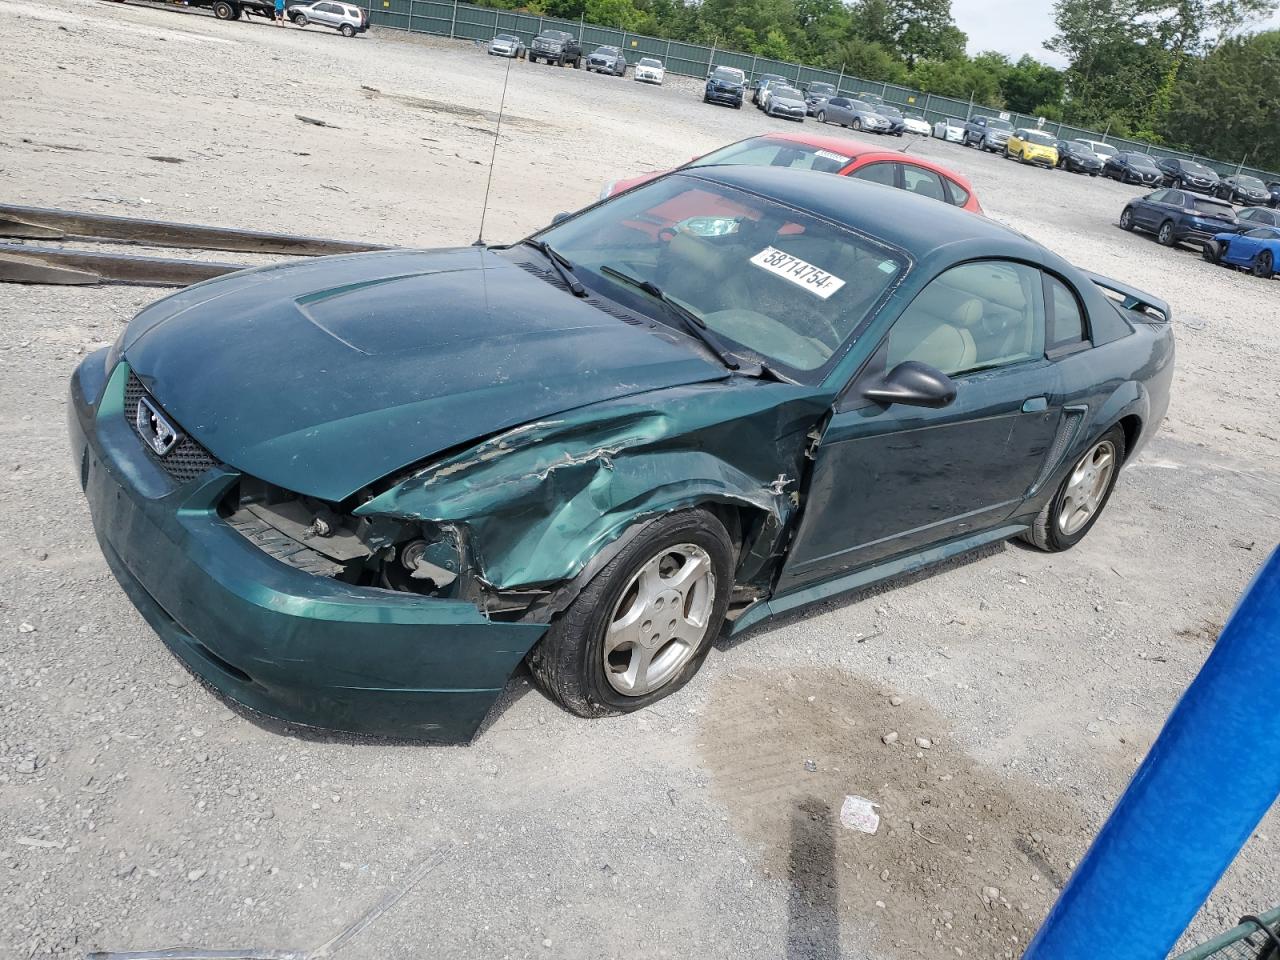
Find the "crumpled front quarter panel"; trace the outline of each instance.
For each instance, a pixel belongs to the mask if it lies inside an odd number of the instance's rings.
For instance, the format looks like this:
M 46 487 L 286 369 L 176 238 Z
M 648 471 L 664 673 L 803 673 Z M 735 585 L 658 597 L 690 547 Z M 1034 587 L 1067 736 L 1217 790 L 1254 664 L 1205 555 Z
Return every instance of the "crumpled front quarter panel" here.
M 771 529 L 781 530 L 793 513 L 807 434 L 826 411 L 829 401 L 811 388 L 737 378 L 728 382 L 681 387 L 591 406 L 569 415 L 516 428 L 418 472 L 360 509 L 360 513 L 465 523 L 479 576 L 498 589 L 557 583 L 576 576 L 599 551 L 639 520 L 705 501 L 752 507 L 772 518 Z

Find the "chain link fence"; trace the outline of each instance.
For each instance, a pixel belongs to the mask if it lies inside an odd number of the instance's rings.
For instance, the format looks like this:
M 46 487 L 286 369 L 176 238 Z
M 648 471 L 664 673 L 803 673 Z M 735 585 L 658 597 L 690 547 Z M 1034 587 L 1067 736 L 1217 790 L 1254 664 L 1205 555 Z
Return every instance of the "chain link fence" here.
M 903 86 L 864 80 L 844 73 L 707 46 L 657 38 L 585 23 L 441 0 L 362 0 L 374 25 L 471 41 L 488 41 L 499 32 L 517 35 L 528 46 L 536 35 L 545 29 L 561 29 L 581 38 L 585 53 L 600 45 L 613 45 L 624 51 L 630 65 L 644 55 L 661 59 L 670 74 L 704 78 L 714 65 L 741 68 L 751 81 L 763 74 L 777 74 L 801 83 L 822 81 L 833 84 L 845 96 L 875 94 L 899 108 L 919 113 L 931 123 L 950 117 L 964 119 L 981 114 L 1005 117 L 1016 127 L 1037 127 L 1038 117 L 1002 111 L 978 103 L 926 93 Z M 1280 174 L 1243 166 L 1243 160 L 1234 163 L 1118 137 L 1057 122 L 1044 122 L 1043 130 L 1062 139 L 1086 139 L 1104 141 L 1120 149 L 1146 153 L 1156 158 L 1171 157 L 1200 161 L 1223 175 L 1242 173 L 1256 176 L 1267 182 L 1280 181 Z

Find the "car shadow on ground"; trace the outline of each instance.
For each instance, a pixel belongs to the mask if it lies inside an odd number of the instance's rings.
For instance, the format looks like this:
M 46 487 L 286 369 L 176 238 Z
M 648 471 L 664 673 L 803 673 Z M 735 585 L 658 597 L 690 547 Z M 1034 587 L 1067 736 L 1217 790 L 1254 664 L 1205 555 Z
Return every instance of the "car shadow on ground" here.
M 836 873 L 834 824 L 829 805 L 816 797 L 805 797 L 792 812 L 788 864 L 787 932 L 784 957 L 788 960 L 836 960 L 840 955 L 839 903 L 838 878 Z
M 985 546 L 907 574 L 891 578 L 851 592 L 810 604 L 764 620 L 745 629 L 741 634 L 733 635 L 723 632 L 713 645 L 722 653 L 730 650 L 760 633 L 782 628 L 834 609 L 854 605 L 875 597 L 997 555 L 1018 545 L 1010 540 Z

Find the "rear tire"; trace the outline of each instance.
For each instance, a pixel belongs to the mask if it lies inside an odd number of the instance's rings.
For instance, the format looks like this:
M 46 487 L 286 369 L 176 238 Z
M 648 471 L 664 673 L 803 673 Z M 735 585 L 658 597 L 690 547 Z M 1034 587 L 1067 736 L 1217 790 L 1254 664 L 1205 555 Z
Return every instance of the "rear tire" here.
M 1102 513 L 1113 491 L 1125 453 L 1126 445 L 1124 430 L 1116 424 L 1095 442 L 1067 473 L 1057 491 L 1036 517 L 1030 528 L 1019 536 L 1022 540 L 1045 552 L 1059 552 L 1069 549 L 1084 538 Z
M 354 38 L 356 34 L 355 28 L 349 24 L 342 24 L 339 29 L 340 33 L 347 38 Z
M 709 513 L 696 509 L 673 513 L 647 524 L 594 577 L 551 626 L 528 660 L 537 684 L 571 713 L 590 718 L 636 711 L 678 690 L 694 675 L 722 627 L 732 587 L 734 544 L 721 522 Z M 682 582 L 679 574 L 686 562 L 694 562 L 697 579 Z M 662 673 L 664 658 L 670 673 Z M 669 630 L 673 639 L 663 642 Z

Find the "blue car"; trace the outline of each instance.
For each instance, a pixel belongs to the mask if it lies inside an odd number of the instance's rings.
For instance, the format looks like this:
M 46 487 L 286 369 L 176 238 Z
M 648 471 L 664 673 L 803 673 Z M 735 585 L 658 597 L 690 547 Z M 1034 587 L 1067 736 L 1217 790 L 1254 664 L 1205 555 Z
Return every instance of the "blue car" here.
M 708 76 L 704 87 L 703 102 L 723 104 L 737 109 L 741 108 L 745 87 L 745 74 L 737 68 L 719 66 L 714 68 Z
M 1202 256 L 1206 261 L 1240 267 L 1250 270 L 1255 276 L 1265 279 L 1275 276 L 1275 264 L 1280 258 L 1280 227 L 1258 227 L 1241 233 L 1220 233 L 1202 246 Z
M 1233 207 L 1229 203 L 1177 189 L 1161 189 L 1129 201 L 1120 214 L 1119 225 L 1126 230 L 1141 230 L 1155 234 L 1162 245 L 1173 246 L 1180 242 L 1203 243 L 1225 232 L 1233 233 L 1240 230 Z

